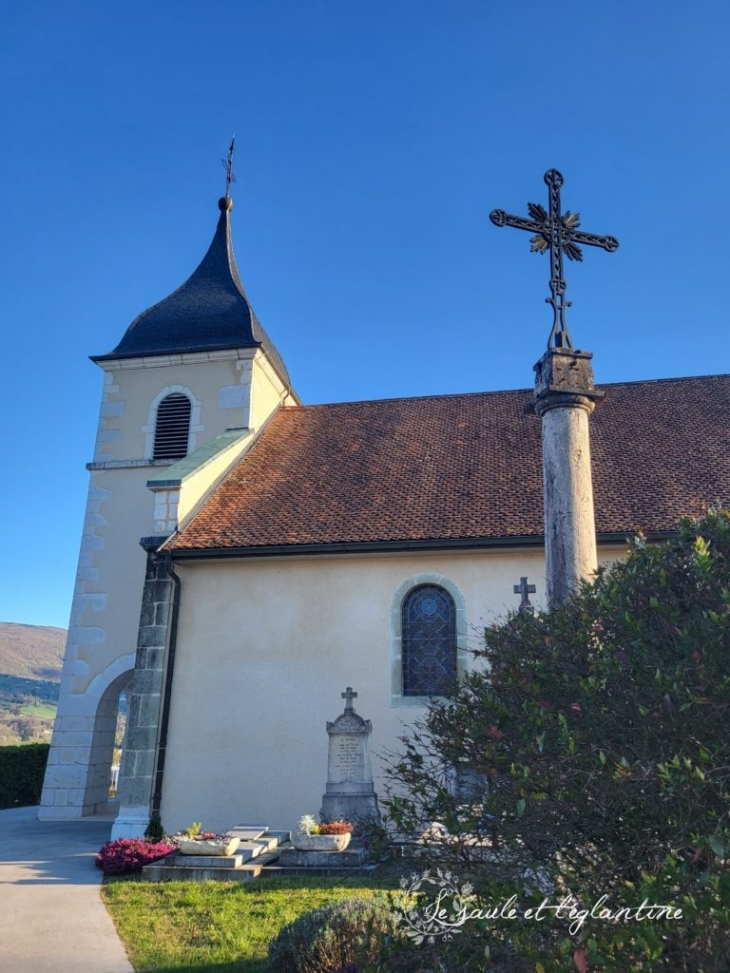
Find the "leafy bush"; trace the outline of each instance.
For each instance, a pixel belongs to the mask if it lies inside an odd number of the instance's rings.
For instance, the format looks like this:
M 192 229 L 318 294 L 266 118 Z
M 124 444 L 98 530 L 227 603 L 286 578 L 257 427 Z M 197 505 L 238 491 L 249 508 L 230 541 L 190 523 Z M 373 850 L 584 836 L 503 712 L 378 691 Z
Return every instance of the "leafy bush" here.
M 138 838 L 123 838 L 105 843 L 101 848 L 95 859 L 96 866 L 102 869 L 105 875 L 120 875 L 140 871 L 144 866 L 167 856 L 176 850 L 176 845 L 168 841 L 153 842 Z
M 281 930 L 269 946 L 269 964 L 273 973 L 337 973 L 350 967 L 360 971 L 366 963 L 373 963 L 379 955 L 383 941 L 394 929 L 396 920 L 387 897 L 381 896 L 372 899 L 358 898 L 345 899 L 305 914 Z
M 481 669 L 469 675 L 448 702 L 431 706 L 428 716 L 403 742 L 403 754 L 391 766 L 390 824 L 406 841 L 425 833 L 419 851 L 468 874 L 478 891 L 489 875 L 539 891 L 557 904 L 568 892 L 589 909 L 605 894 L 610 908 L 639 906 L 644 899 L 683 910 L 681 918 L 611 923 L 591 916 L 576 930 L 558 920 L 525 927 L 524 955 L 534 950 L 544 969 L 563 969 L 568 958 L 578 970 L 601 963 L 617 970 L 720 971 L 730 947 L 730 514 L 713 510 L 699 523 L 682 522 L 678 536 L 660 548 L 638 541 L 625 562 L 614 564 L 562 606 L 536 616 L 518 615 L 486 633 Z M 504 923 L 502 940 L 514 942 L 515 933 Z
M 49 744 L 38 743 L 15 746 L 0 746 L 0 808 L 7 808 L 39 804 L 49 749 Z

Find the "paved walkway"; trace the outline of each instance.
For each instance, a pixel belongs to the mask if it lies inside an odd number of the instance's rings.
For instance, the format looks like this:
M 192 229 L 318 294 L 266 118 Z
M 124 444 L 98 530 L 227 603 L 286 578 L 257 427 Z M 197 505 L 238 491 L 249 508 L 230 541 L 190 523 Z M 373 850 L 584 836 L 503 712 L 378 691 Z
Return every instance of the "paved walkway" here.
M 94 855 L 110 834 L 111 820 L 86 819 L 75 822 L 38 822 L 36 807 L 0 811 L 0 973 L 134 973 L 100 896 L 101 871 L 94 866 Z

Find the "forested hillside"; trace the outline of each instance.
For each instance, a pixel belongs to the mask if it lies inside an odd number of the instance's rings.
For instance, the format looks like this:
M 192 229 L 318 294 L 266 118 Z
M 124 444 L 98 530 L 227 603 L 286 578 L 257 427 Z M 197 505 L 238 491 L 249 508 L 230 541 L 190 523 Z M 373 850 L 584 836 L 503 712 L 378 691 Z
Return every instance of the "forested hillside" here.
M 0 746 L 21 742 L 49 740 L 56 712 L 66 630 L 59 628 L 4 622 L 0 624 Z

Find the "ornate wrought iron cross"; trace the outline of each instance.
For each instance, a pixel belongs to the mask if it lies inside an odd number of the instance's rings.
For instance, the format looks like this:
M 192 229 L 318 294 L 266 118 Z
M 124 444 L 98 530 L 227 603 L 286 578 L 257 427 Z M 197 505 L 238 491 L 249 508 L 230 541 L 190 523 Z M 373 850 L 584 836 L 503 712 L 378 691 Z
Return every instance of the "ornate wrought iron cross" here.
M 552 306 L 554 315 L 553 325 L 547 347 L 573 349 L 565 319 L 565 311 L 572 303 L 565 300 L 566 285 L 563 274 L 563 252 L 572 260 L 582 261 L 583 257 L 579 244 L 598 246 L 612 253 L 619 247 L 618 241 L 613 236 L 600 236 L 579 231 L 580 219 L 579 214 L 568 211 L 562 216 L 560 192 L 564 179 L 560 172 L 552 168 L 543 175 L 549 190 L 549 209 L 548 213 L 540 204 L 528 203 L 528 209 L 531 219 L 510 215 L 501 210 L 493 210 L 489 217 L 496 226 L 510 226 L 529 231 L 535 234 L 530 241 L 532 252 L 543 253 L 549 249 L 551 260 L 550 297 L 545 300 Z
M 345 708 L 345 712 L 353 712 L 353 704 L 352 700 L 358 696 L 358 693 L 353 691 L 351 687 L 347 687 L 345 692 L 341 693 L 341 698 L 346 700 Z
M 536 586 L 528 584 L 528 578 L 524 576 L 520 578 L 520 584 L 513 586 L 514 594 L 521 594 L 521 602 L 518 609 L 520 613 L 527 612 L 534 613 L 534 608 L 529 598 L 529 594 L 536 593 Z

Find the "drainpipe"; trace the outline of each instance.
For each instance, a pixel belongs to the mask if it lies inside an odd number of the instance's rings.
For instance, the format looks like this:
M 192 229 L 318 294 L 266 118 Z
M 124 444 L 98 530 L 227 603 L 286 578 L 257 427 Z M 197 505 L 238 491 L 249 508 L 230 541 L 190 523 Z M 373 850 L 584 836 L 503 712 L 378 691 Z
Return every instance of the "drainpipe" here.
M 170 616 L 167 658 L 160 719 L 160 728 L 157 747 L 155 779 L 151 811 L 160 812 L 169 722 L 170 708 L 176 650 L 181 589 L 181 580 L 175 573 L 173 561 L 170 551 L 160 552 L 159 557 L 165 560 L 168 574 L 173 583 L 174 587 Z

